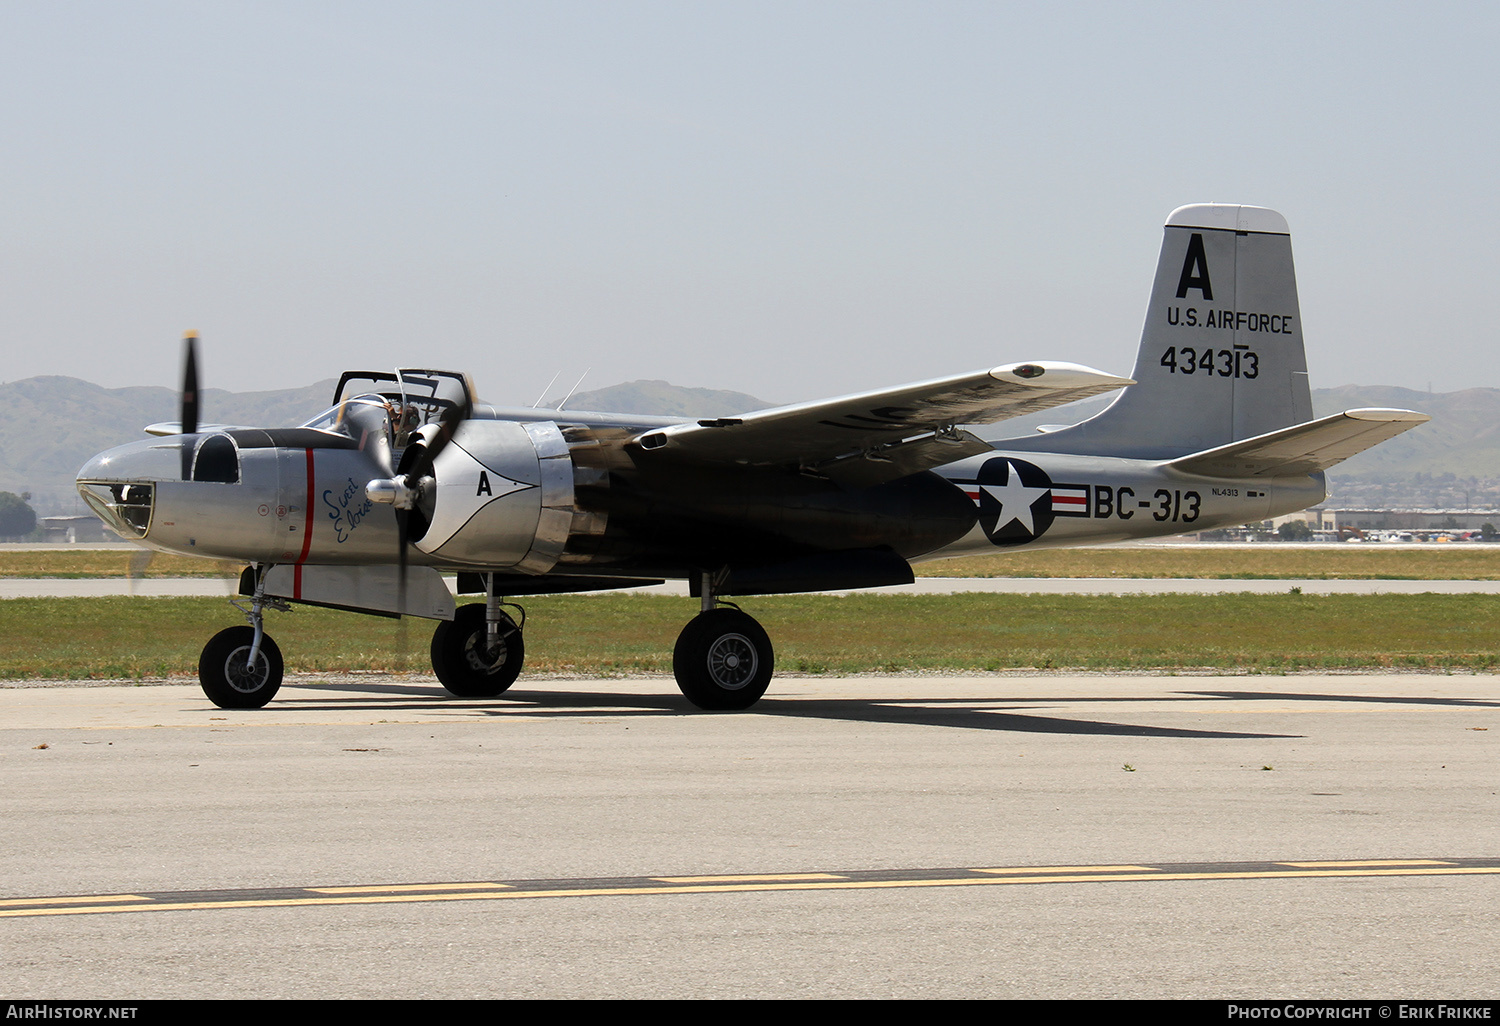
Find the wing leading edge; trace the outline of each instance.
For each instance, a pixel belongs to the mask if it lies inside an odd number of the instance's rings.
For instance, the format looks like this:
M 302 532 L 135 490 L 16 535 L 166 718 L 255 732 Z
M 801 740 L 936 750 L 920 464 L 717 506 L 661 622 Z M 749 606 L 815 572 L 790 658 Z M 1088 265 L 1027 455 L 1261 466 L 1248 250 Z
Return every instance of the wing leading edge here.
M 993 422 L 1040 411 L 1129 385 L 1135 382 L 1076 364 L 1056 362 L 1019 363 L 897 387 L 765 410 L 738 417 L 693 422 L 656 429 L 637 435 L 633 440 L 647 458 L 751 466 L 790 466 L 853 486 L 864 486 L 892 480 L 991 450 L 991 446 L 958 426 Z

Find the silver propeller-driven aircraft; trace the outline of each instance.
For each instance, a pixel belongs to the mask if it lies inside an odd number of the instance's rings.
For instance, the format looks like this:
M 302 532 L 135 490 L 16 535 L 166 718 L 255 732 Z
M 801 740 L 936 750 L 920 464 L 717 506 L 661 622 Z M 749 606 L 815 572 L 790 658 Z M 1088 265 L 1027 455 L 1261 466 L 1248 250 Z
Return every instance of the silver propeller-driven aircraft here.
M 80 470 L 76 484 L 85 501 L 121 536 L 159 550 L 243 561 L 248 625 L 228 628 L 207 642 L 198 667 L 205 694 L 221 707 L 260 707 L 273 698 L 282 681 L 283 657 L 264 627 L 264 610 L 303 603 L 387 616 L 410 614 L 439 621 L 430 646 L 435 675 L 454 696 L 483 697 L 504 693 L 522 670 L 524 612 L 510 600 L 527 595 L 625 588 L 685 578 L 702 606 L 675 643 L 674 673 L 684 696 L 703 709 L 747 709 L 763 695 L 772 676 L 773 648 L 762 626 L 723 597 L 851 589 L 911 583 L 913 562 L 1012 548 L 1095 544 L 1241 524 L 1303 509 L 1325 498 L 1325 469 L 1429 419 L 1409 410 L 1361 409 L 1313 420 L 1288 226 L 1267 208 L 1214 204 L 1181 207 L 1169 217 L 1132 379 L 1069 363 L 1029 361 L 887 389 L 705 421 L 479 405 L 466 375 L 429 369 L 344 373 L 329 409 L 298 428 L 264 429 L 199 425 L 195 341 L 187 340 L 181 421 L 147 428 L 154 437 L 100 453 Z M 1112 405 L 1082 424 L 989 443 L 968 430 L 1122 388 Z M 486 600 L 457 606 L 442 574 L 457 574 L 457 590 Z

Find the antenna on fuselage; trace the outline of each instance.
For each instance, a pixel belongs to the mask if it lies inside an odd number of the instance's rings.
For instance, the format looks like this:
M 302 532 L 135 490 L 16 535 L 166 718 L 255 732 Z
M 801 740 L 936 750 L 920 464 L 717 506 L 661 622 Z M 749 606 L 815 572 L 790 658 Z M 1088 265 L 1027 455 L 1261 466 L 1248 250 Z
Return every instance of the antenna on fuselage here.
M 547 392 L 551 390 L 557 379 L 562 371 L 558 370 L 554 375 L 537 399 L 533 404 L 532 409 L 539 408 L 545 399 Z
M 565 405 L 571 398 L 579 386 L 592 368 L 590 367 L 585 370 L 573 387 L 555 409 L 561 411 Z

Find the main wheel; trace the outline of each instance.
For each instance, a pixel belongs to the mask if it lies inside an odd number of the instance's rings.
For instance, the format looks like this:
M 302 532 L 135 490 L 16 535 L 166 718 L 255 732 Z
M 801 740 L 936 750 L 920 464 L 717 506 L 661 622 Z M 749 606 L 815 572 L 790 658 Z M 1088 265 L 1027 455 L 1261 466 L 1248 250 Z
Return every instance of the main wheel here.
M 249 656 L 254 637 L 254 630 L 248 626 L 237 626 L 221 631 L 208 642 L 200 655 L 199 670 L 200 684 L 207 697 L 220 708 L 233 709 L 261 708 L 275 696 L 282 682 L 284 662 L 278 647 L 269 634 L 263 634 L 254 665 L 249 665 Z
M 430 649 L 433 669 L 442 685 L 454 696 L 467 698 L 494 697 L 506 691 L 518 677 L 524 662 L 524 646 L 521 631 L 510 617 L 501 612 L 498 643 L 492 651 L 487 644 L 487 627 L 484 604 L 472 603 L 458 608 L 452 621 L 441 622 L 434 633 Z
M 728 608 L 718 608 L 701 613 L 684 628 L 674 650 L 674 674 L 682 693 L 695 705 L 704 710 L 738 710 L 748 708 L 761 698 L 769 685 L 772 674 L 774 657 L 769 637 L 757 621 L 740 611 Z

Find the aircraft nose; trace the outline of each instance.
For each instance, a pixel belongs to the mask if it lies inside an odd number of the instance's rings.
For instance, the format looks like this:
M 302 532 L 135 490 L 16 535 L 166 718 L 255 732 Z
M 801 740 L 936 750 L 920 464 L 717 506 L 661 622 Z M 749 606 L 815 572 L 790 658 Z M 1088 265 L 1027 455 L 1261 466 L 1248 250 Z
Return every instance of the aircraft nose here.
M 117 472 L 112 455 L 115 450 L 110 450 L 91 457 L 80 469 L 75 476 L 75 481 L 80 484 L 86 481 L 99 481 L 108 480 Z
M 181 447 L 179 442 L 154 439 L 148 439 L 116 447 L 96 455 L 86 462 L 76 476 L 77 482 L 155 482 L 181 479 Z
M 149 531 L 155 506 L 156 484 L 163 480 L 175 480 L 179 474 L 180 450 L 179 445 L 146 440 L 108 450 L 95 456 L 85 463 L 76 476 L 76 486 L 79 493 L 92 510 L 115 532 L 126 539 L 144 538 Z

